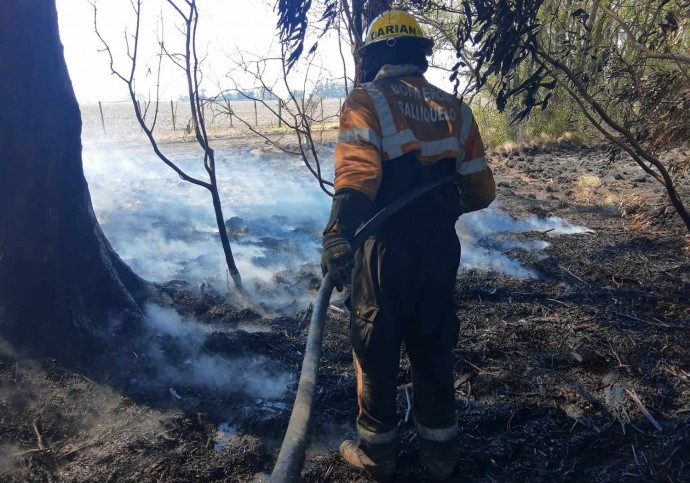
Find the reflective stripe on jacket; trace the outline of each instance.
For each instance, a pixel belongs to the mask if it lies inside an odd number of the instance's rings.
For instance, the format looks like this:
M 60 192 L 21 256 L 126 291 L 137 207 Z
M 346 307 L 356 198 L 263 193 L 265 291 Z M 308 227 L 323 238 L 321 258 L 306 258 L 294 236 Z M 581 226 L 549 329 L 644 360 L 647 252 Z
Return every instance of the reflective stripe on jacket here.
M 363 192 L 373 201 L 381 183 L 382 163 L 394 163 L 405 154 L 412 153 L 422 165 L 432 165 L 447 158 L 456 159 L 456 170 L 461 176 L 460 186 L 462 194 L 463 212 L 473 211 L 488 206 L 495 196 L 495 188 L 492 173 L 486 163 L 483 143 L 471 110 L 467 104 L 431 85 L 420 74 L 412 75 L 407 66 L 385 66 L 374 81 L 352 91 L 343 104 L 340 120 L 340 129 L 335 151 L 335 190 L 350 188 Z M 408 74 L 399 76 L 400 71 Z

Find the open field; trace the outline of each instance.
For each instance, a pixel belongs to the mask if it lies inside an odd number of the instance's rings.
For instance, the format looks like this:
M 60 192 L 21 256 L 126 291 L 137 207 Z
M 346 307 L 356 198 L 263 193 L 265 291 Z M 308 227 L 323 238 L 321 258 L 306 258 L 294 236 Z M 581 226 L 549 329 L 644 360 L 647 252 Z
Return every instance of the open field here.
M 103 118 L 102 122 L 98 103 L 89 103 L 80 105 L 83 122 L 83 138 L 90 140 L 109 140 L 119 142 L 145 139 L 136 120 L 132 104 L 127 102 L 102 103 Z M 255 105 L 253 101 L 234 101 L 229 103 L 235 115 L 231 117 L 227 112 L 226 107 L 215 104 L 209 105 L 205 108 L 207 128 L 209 135 L 215 137 L 247 133 L 249 130 L 242 120 L 254 127 L 260 127 L 262 130 L 279 127 L 277 114 L 279 110 L 277 101 L 266 101 L 265 105 L 259 102 Z M 156 116 L 155 133 L 162 139 L 193 139 L 191 116 L 188 104 L 181 101 L 174 101 L 171 108 L 171 101 L 160 101 L 157 116 L 155 103 L 150 104 L 146 113 L 147 124 L 151 126 Z M 337 118 L 342 101 L 338 99 L 325 99 L 321 101 L 315 101 L 311 111 L 314 118 L 325 123 L 337 122 Z M 144 102 L 140 103 L 143 112 L 147 107 Z M 175 115 L 175 124 L 173 130 L 173 111 Z M 283 115 L 287 116 L 286 111 L 281 111 Z

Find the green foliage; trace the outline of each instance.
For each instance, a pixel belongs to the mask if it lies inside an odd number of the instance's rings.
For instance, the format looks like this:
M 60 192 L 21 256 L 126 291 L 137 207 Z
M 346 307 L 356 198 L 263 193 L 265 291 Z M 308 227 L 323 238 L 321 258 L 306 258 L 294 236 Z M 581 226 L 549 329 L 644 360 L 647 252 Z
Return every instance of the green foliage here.
M 508 118 L 506 112 L 499 112 L 493 103 L 485 98 L 479 98 L 470 104 L 481 133 L 484 143 L 487 148 L 495 148 L 509 141 L 516 141 L 515 130 L 514 128 L 509 127 Z
M 509 102 L 508 107 L 502 112 L 498 110 L 490 95 L 476 96 L 471 103 L 472 110 L 479 126 L 485 145 L 489 148 L 496 148 L 508 142 L 531 144 L 546 141 L 556 141 L 563 138 L 580 142 L 591 141 L 593 137 L 597 135 L 586 119 L 567 97 L 554 93 L 554 99 L 545 110 L 539 109 L 532 110 L 523 120 L 511 123 L 515 114 L 520 108 L 515 101 Z
M 642 3 L 638 0 L 582 0 L 577 2 L 556 0 L 469 0 L 460 3 L 452 0 L 432 0 L 424 4 L 422 14 L 427 26 L 441 33 L 433 35 L 442 49 L 455 49 L 458 60 L 453 70 L 460 89 L 466 84 L 463 94 L 479 91 L 490 92 L 498 109 L 509 112 L 512 120 L 525 118 L 526 124 L 517 129 L 526 135 L 535 135 L 543 131 L 553 136 L 562 131 L 582 128 L 582 107 L 594 116 L 591 123 L 619 132 L 628 139 L 638 139 L 651 148 L 687 139 L 687 101 L 690 81 L 690 0 L 652 0 Z
M 646 140 L 655 150 L 659 151 L 681 146 L 690 141 L 690 73 L 677 68 L 654 72 L 644 78 L 638 83 L 632 85 L 622 93 L 622 98 L 629 98 L 639 113 L 638 119 L 639 125 L 634 126 L 642 139 Z
M 553 139 L 557 139 L 569 133 L 576 133 L 577 138 L 583 140 L 588 136 L 594 135 L 587 121 L 579 110 L 570 99 L 566 98 L 562 93 L 555 91 L 549 106 L 544 110 L 540 109 L 532 110 L 523 123 L 525 124 L 524 131 L 528 139 L 540 137 L 548 137 Z

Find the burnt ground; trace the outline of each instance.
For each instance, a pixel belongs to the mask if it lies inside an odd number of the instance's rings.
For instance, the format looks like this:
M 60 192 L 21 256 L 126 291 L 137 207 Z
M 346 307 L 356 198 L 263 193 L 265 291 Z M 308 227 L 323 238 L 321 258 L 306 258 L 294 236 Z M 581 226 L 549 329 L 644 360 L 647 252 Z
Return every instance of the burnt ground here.
M 609 162 L 607 153 L 597 148 L 562 147 L 532 148 L 492 156 L 502 206 L 516 217 L 558 216 L 591 229 L 592 233 L 553 237 L 548 232 L 504 235 L 508 238 L 544 239 L 551 245 L 542 255 L 515 248 L 510 255 L 541 275 L 538 279 L 519 280 L 491 272 L 460 271 L 455 299 L 461 330 L 455 353 L 457 410 L 462 458 L 453 481 L 690 481 L 690 241 L 660 201 L 660 189 L 630 162 Z M 178 345 L 158 335 L 120 347 L 116 361 L 77 371 L 67 369 L 50 360 L 30 361 L 18 358 L 8 347 L 0 350 L 0 477 L 4 481 L 134 481 L 138 482 L 251 481 L 271 469 L 288 419 L 295 382 L 281 400 L 268 400 L 206 387 L 156 384 L 155 367 L 146 354 L 154 341 L 172 364 L 185 364 Z M 182 283 L 161 286 L 161 300 L 211 327 L 203 352 L 218 358 L 264 357 L 293 375 L 299 369 L 309 313 L 275 316 L 258 307 L 237 309 L 216 295 L 198 295 Z M 348 469 L 339 459 L 336 448 L 342 438 L 352 436 L 356 405 L 346 314 L 335 308 L 329 314 L 311 442 L 302 478 L 309 482 L 369 481 L 361 473 Z M 415 446 L 412 420 L 404 421 L 406 406 L 403 387 L 410 382 L 409 367 L 403 355 L 399 376 L 402 447 L 397 481 L 424 481 Z M 221 449 L 217 425 L 226 422 L 230 428 Z

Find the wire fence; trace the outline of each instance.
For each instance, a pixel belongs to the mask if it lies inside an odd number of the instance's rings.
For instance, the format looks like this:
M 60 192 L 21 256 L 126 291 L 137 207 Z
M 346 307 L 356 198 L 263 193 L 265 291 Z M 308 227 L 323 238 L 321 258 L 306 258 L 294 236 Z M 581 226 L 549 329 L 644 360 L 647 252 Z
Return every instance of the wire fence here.
M 204 112 L 205 125 L 209 134 L 218 135 L 226 132 L 230 134 L 237 131 L 248 130 L 247 124 L 253 128 L 268 129 L 285 127 L 280 117 L 290 119 L 290 114 L 279 101 L 265 101 L 261 102 L 246 100 L 227 103 L 204 103 Z M 105 138 L 124 139 L 142 134 L 142 130 L 136 118 L 132 102 L 100 102 L 80 105 L 82 116 L 82 134 L 85 139 L 100 139 Z M 154 124 L 154 134 L 164 137 L 181 137 L 194 133 L 194 127 L 188 102 L 182 101 L 161 101 L 148 103 L 139 102 L 139 110 L 145 114 L 146 123 L 150 127 Z M 337 122 L 343 99 L 317 99 L 310 103 L 310 115 L 317 122 Z

